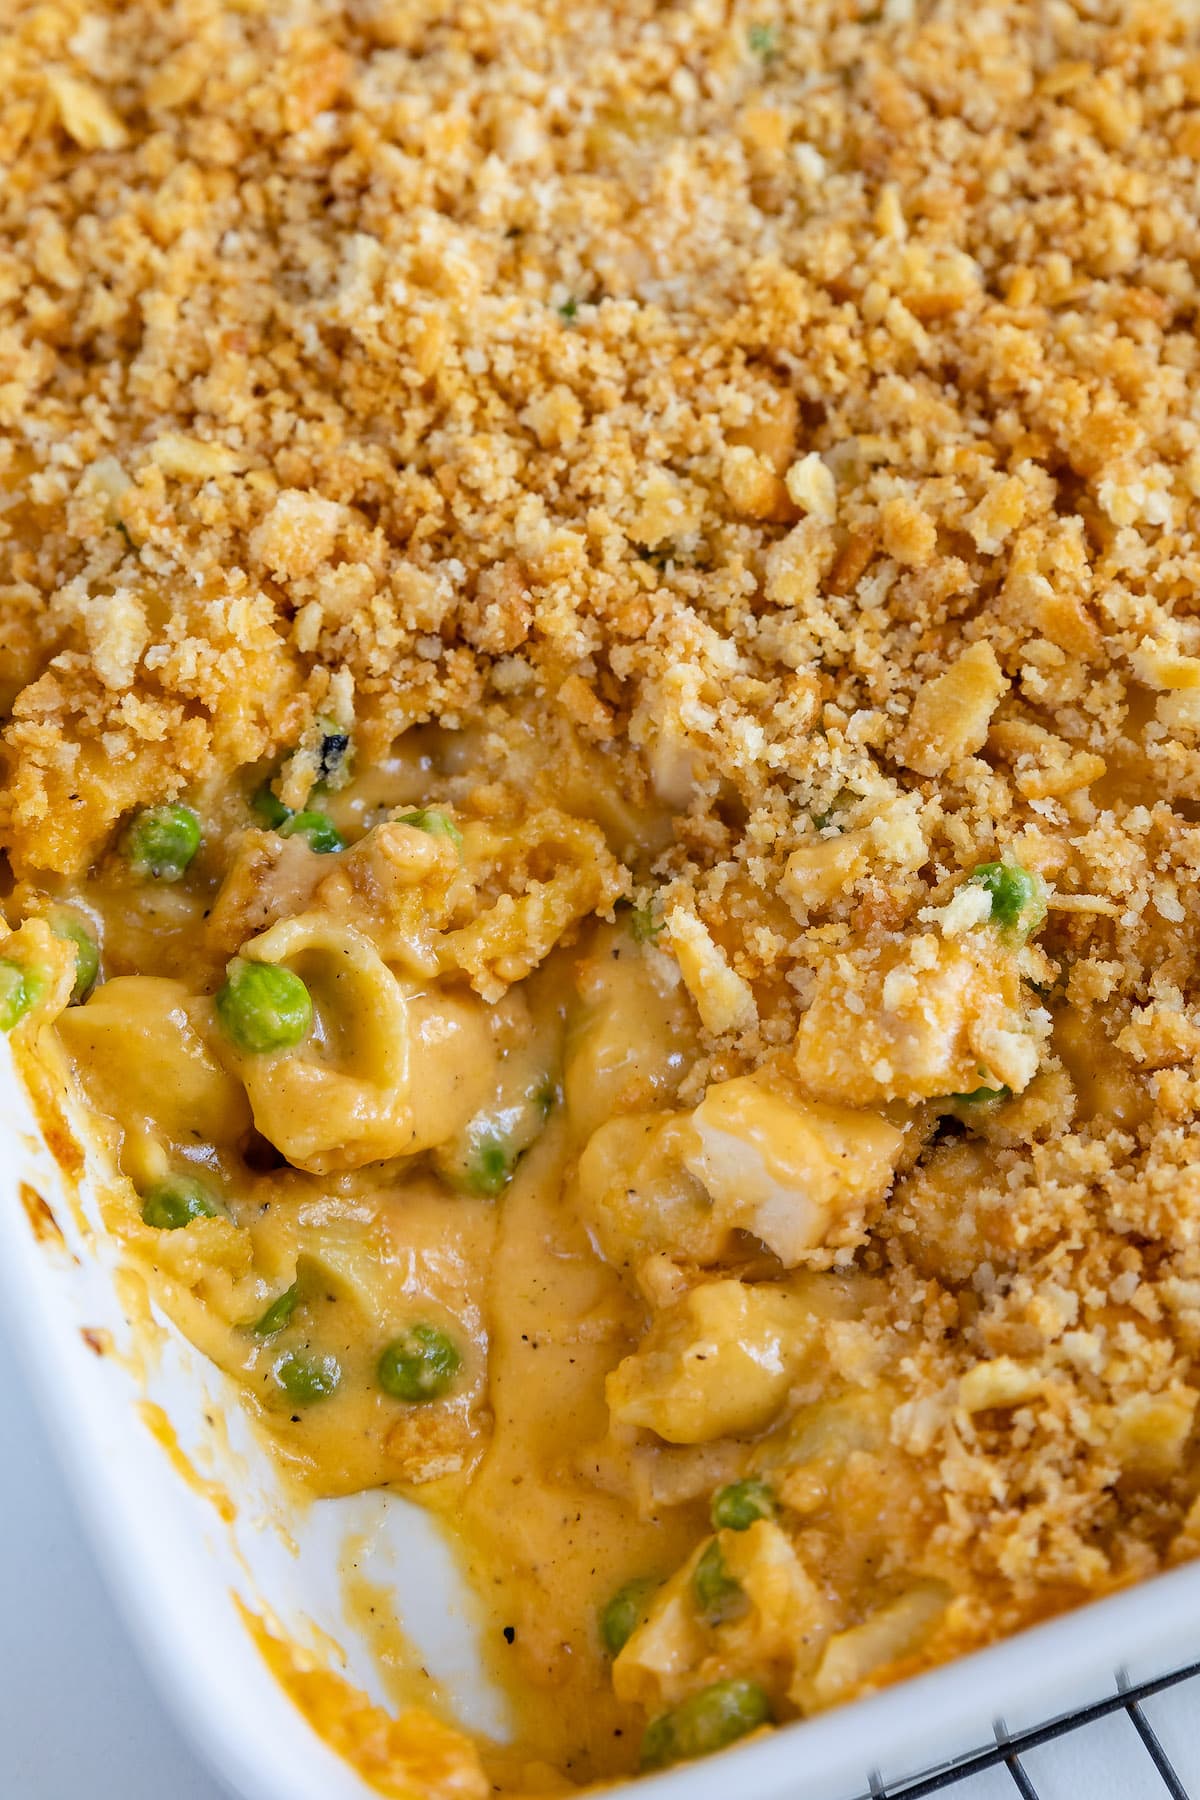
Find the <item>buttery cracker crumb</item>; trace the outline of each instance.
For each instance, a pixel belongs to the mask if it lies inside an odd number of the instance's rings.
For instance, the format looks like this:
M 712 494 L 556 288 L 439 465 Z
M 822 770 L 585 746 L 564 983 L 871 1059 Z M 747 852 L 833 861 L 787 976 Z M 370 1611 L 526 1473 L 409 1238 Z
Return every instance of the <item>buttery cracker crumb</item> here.
M 983 747 L 992 714 L 1009 685 L 991 645 L 983 639 L 962 652 L 946 671 L 922 685 L 914 699 L 911 715 L 896 747 L 900 760 L 920 774 L 931 776 L 943 773 L 963 757 Z
M 706 1028 L 716 1035 L 745 1028 L 756 1020 L 756 1009 L 752 989 L 731 967 L 726 956 L 701 921 L 681 907 L 674 907 L 666 916 L 665 923 L 669 942 Z
M 790 466 L 786 478 L 787 492 L 791 499 L 803 512 L 829 523 L 836 517 L 836 484 L 832 473 L 817 452 L 810 452 Z

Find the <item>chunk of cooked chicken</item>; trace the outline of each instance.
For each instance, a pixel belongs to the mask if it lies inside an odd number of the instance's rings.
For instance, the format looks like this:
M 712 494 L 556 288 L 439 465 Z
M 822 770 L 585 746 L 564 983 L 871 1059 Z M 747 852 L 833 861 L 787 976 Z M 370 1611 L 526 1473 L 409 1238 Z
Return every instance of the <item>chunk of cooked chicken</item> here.
M 1029 1003 L 1023 993 L 1017 952 L 987 928 L 951 940 L 931 933 L 881 949 L 833 957 L 819 972 L 811 1005 L 799 1023 L 794 1058 L 803 1085 L 819 1098 L 859 1107 L 877 1106 L 896 1098 L 907 1102 L 1004 1085 L 1019 1093 L 1033 1078 L 1050 1023 L 1047 1013 Z
M 685 1141 L 683 1164 L 704 1186 L 725 1224 L 752 1232 L 776 1254 L 785 1267 L 793 1267 L 819 1248 L 849 1246 L 861 1241 L 866 1212 L 887 1194 L 904 1141 L 904 1133 L 879 1115 L 807 1098 L 783 1069 L 767 1066 L 750 1075 L 711 1086 L 691 1117 L 692 1142 Z
M 611 1120 L 593 1134 L 580 1160 L 574 1193 L 605 1258 L 639 1277 L 643 1259 L 661 1252 L 705 1267 L 726 1255 L 737 1230 L 755 1235 L 788 1269 L 806 1261 L 827 1265 L 830 1251 L 861 1243 L 867 1213 L 887 1195 L 904 1145 L 905 1132 L 879 1115 L 811 1100 L 784 1068 L 773 1066 L 711 1087 L 693 1113 L 639 1113 Z
M 659 1316 L 636 1353 L 624 1359 L 606 1379 L 606 1397 L 615 1422 L 645 1428 L 671 1443 L 689 1444 L 758 1430 L 768 1423 L 782 1405 L 794 1375 L 809 1353 L 818 1326 L 812 1312 L 795 1294 L 780 1286 L 724 1280 L 699 1285 Z
M 248 939 L 261 933 L 278 920 L 306 909 L 324 871 L 324 859 L 313 852 L 301 836 L 284 840 L 271 831 L 247 829 L 241 836 L 227 866 L 222 884 L 203 927 L 208 945 L 215 955 L 229 957 Z

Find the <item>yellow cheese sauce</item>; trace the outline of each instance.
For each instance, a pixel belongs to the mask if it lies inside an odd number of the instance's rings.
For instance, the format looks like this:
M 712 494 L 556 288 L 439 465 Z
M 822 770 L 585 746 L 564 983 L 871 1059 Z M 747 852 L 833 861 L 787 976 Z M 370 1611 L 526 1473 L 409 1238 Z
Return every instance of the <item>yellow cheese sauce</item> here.
M 479 1603 L 484 1657 L 515 1704 L 517 1747 L 492 1753 L 506 1782 L 535 1760 L 580 1784 L 635 1766 L 643 1712 L 613 1695 L 597 1612 L 630 1577 L 667 1577 L 704 1526 L 701 1505 L 646 1506 L 609 1466 L 604 1379 L 644 1330 L 645 1303 L 598 1253 L 567 1189 L 584 1138 L 612 1113 L 666 1102 L 695 1053 L 694 1009 L 667 958 L 633 930 L 628 904 L 611 923 L 568 919 L 545 944 L 541 965 L 485 1001 L 454 979 L 407 980 L 399 1025 L 409 1030 L 417 1152 L 381 1160 L 345 1149 L 343 1115 L 323 1122 L 307 1095 L 302 1119 L 331 1146 L 306 1152 L 317 1169 L 294 1168 L 254 1122 L 272 1103 L 250 1108 L 206 991 L 219 986 L 233 906 L 314 917 L 313 884 L 332 881 L 341 918 L 347 917 L 343 866 L 379 825 L 392 832 L 406 805 L 459 798 L 465 851 L 446 839 L 455 865 L 497 812 L 516 839 L 529 816 L 510 789 L 484 788 L 479 820 L 466 816 L 482 792 L 461 738 L 425 732 L 324 800 L 348 847 L 323 854 L 260 829 L 246 806 L 252 787 L 204 798 L 204 846 L 182 880 L 133 879 L 120 847 L 89 882 L 25 898 L 32 913 L 72 910 L 102 946 L 102 978 L 88 999 L 60 1016 L 56 1034 L 107 1138 L 114 1169 L 107 1212 L 183 1328 L 237 1382 L 290 1477 L 317 1497 L 388 1485 L 411 1495 L 446 1520 Z M 376 1365 L 388 1341 L 411 1320 L 445 1330 L 459 1360 L 447 1392 L 426 1404 L 405 1404 L 380 1388 Z M 348 1105 L 351 1134 L 366 1106 L 343 1089 L 372 1078 L 369 1002 L 346 1024 L 335 972 L 314 1037 L 342 1086 L 315 1104 Z M 148 1224 L 151 1196 L 177 1176 L 202 1184 L 213 1211 L 167 1229 Z M 337 1367 L 330 1392 L 290 1394 L 279 1385 L 281 1357 Z M 414 1695 L 398 1633 L 374 1623 L 395 1692 Z M 361 1575 L 347 1575 L 350 1611 L 376 1618 Z M 153 1429 L 176 1461 L 183 1455 L 157 1407 Z M 437 835 L 409 824 L 398 836 L 439 850 Z M 249 856 L 262 857 L 251 898 L 239 883 Z M 554 841 L 542 853 L 547 890 L 558 874 Z M 369 930 L 379 893 L 368 885 L 361 912 Z M 286 1317 L 270 1330 L 261 1321 L 282 1298 Z M 478 1113 L 487 1129 L 478 1144 L 464 1127 Z M 297 1125 L 289 1113 L 277 1134 L 292 1145 Z M 627 834 L 631 823 L 614 800 L 607 810 Z M 569 817 L 552 831 L 570 841 Z
M 186 1486 L 211 1505 L 224 1522 L 231 1523 L 236 1516 L 236 1506 L 224 1485 L 201 1475 L 181 1445 L 174 1427 L 164 1410 L 153 1402 L 141 1401 L 138 1408 L 143 1424 L 161 1447 L 169 1462 Z
M 377 1791 L 391 1800 L 413 1800 L 429 1794 L 449 1800 L 485 1800 L 492 1788 L 461 1735 L 419 1707 L 408 1707 L 395 1716 L 373 1704 L 340 1675 L 291 1643 L 278 1626 L 240 1606 L 244 1623 L 276 1679 L 317 1733 Z

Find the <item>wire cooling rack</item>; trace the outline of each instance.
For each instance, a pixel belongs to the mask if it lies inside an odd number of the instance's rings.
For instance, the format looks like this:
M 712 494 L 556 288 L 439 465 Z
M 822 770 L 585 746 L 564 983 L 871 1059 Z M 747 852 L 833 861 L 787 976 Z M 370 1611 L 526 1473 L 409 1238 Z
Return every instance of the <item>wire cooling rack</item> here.
M 1098 1748 L 1089 1729 L 1122 1714 L 1132 1725 L 1138 1747 L 1137 1759 L 1120 1758 L 1122 1769 L 1110 1771 L 1106 1790 L 1127 1800 L 1191 1800 L 1190 1793 L 1144 1708 L 1146 1702 L 1171 1693 L 1179 1698 L 1172 1715 L 1177 1729 L 1181 1724 L 1194 1746 L 1192 1762 L 1200 1761 L 1200 1662 L 1133 1685 L 1118 1671 L 1113 1694 L 1093 1704 L 1029 1730 L 1009 1734 L 1002 1721 L 995 1722 L 995 1742 L 917 1778 L 885 1784 L 876 1776 L 859 1800 L 923 1800 L 926 1796 L 949 1793 L 957 1800 L 966 1800 L 976 1779 L 992 1772 L 1007 1780 L 1007 1792 L 1020 1800 L 1047 1800 L 1028 1764 L 1033 1752 L 1078 1733 L 1079 1761 L 1073 1761 L 1069 1792 L 1080 1800 L 1089 1800 L 1096 1791 L 1096 1770 L 1088 1771 L 1088 1749 L 1103 1758 L 1106 1746 Z M 988 1795 L 1002 1794 L 1006 1788 L 988 1786 Z M 1064 1791 L 1060 1782 L 1056 1785 L 1054 1800 Z M 1198 1686 L 1188 1691 L 1183 1685 L 1194 1680 Z

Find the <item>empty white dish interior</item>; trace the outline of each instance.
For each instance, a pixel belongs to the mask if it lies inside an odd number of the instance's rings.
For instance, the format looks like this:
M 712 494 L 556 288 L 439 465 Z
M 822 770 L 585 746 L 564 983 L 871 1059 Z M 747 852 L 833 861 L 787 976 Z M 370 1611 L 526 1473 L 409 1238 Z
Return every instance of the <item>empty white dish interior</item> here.
M 371 1654 L 343 1609 L 342 1563 L 348 1541 L 369 1540 L 368 1575 L 395 1588 L 397 1615 L 466 1729 L 505 1736 L 505 1702 L 486 1681 L 472 1626 L 472 1603 L 439 1530 L 417 1506 L 378 1492 L 298 1507 L 286 1494 L 225 1378 L 165 1321 L 153 1356 L 122 1312 L 114 1247 L 105 1237 L 87 1180 L 79 1197 L 69 1195 L 38 1131 L 6 1044 L 0 1039 L 0 1294 L 100 1561 L 159 1692 L 200 1753 L 244 1800 L 361 1800 L 373 1791 L 317 1737 L 269 1672 L 237 1605 L 280 1626 L 297 1645 L 329 1654 L 329 1639 L 344 1651 L 346 1678 L 380 1701 L 385 1698 Z M 1140 1677 L 1187 1662 L 1200 1644 L 1200 1567 L 1192 1565 L 883 1693 L 645 1782 L 647 1800 L 724 1800 L 729 1792 L 771 1800 L 847 1800 L 866 1792 L 872 1774 L 891 1784 L 988 1743 L 998 1718 L 1013 1732 L 1111 1691 L 1116 1670 Z M 167 1453 L 138 1410 L 143 1400 L 162 1408 L 190 1464 L 233 1502 L 232 1522 Z M 45 1198 L 65 1238 L 34 1232 L 21 1186 Z M 115 1353 L 97 1356 L 82 1333 L 109 1333 Z

